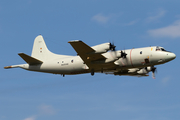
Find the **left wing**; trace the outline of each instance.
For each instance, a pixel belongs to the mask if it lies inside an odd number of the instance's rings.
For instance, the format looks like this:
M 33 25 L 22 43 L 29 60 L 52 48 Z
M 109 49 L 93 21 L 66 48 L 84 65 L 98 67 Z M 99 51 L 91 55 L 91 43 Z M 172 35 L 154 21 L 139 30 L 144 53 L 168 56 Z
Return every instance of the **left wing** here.
M 127 69 L 114 71 L 110 73 L 106 73 L 109 74 L 119 75 L 122 76 L 120 75 L 130 76 L 134 76 L 138 77 L 149 76 L 148 74 L 149 72 L 148 71 L 144 71 L 144 73 L 140 73 L 138 72 L 146 69 L 143 68 L 135 68 L 131 69 Z
M 95 50 L 83 42 L 79 40 L 75 40 L 77 41 L 71 41 L 67 42 L 70 43 L 73 48 L 74 48 L 77 53 L 81 58 L 84 62 L 84 63 L 88 65 L 88 67 L 92 68 L 93 67 L 95 66 L 91 63 L 98 60 L 104 60 L 107 58 L 105 57 L 99 53 L 95 53 L 94 54 Z

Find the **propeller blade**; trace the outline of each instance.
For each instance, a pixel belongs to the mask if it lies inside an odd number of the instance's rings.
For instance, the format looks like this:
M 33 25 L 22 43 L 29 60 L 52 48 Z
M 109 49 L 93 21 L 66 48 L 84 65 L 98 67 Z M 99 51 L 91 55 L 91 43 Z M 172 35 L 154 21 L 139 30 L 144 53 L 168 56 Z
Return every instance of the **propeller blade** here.
M 108 48 L 112 51 L 116 51 L 116 48 L 115 50 L 116 46 L 114 45 L 115 44 L 110 42 L 110 47 Z
M 126 58 L 126 57 L 127 53 L 126 55 L 125 50 L 124 53 L 121 49 L 121 56 L 122 58 Z
M 117 47 L 114 45 L 114 42 L 110 42 L 109 47 L 110 51 L 111 49 L 111 54 L 113 55 L 116 60 L 117 57 L 117 53 L 115 48 Z
M 156 73 L 152 72 L 152 78 L 155 79 L 155 74 Z
M 152 78 L 155 79 L 155 72 L 157 72 L 157 68 L 153 66 L 152 67 L 151 69 L 152 73 Z

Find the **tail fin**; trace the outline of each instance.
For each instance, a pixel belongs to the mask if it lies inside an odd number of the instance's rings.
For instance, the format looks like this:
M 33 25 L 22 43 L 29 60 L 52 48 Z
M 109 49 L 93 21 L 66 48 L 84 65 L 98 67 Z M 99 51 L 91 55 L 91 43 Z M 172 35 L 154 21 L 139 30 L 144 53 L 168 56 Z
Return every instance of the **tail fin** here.
M 68 57 L 63 55 L 58 55 L 53 53 L 49 51 L 42 36 L 43 35 L 40 35 L 35 38 L 32 52 L 31 57 L 35 58 L 41 61 L 45 61 L 51 59 L 59 57 Z
M 18 55 L 30 65 L 42 64 L 43 62 L 51 59 L 62 58 L 67 57 L 71 57 L 66 55 L 61 55 L 55 54 L 49 51 L 42 36 L 40 35 L 35 38 L 32 52 L 31 56 L 29 56 L 23 53 L 19 53 Z M 9 66 L 5 66 L 4 69 L 15 68 L 19 67 L 24 68 L 25 68 L 24 66 L 28 64 L 22 64 L 20 65 L 15 65 Z
M 37 59 L 41 60 L 45 60 L 49 57 L 46 55 L 50 54 L 50 51 L 48 50 L 43 38 L 40 34 L 39 36 L 38 36 L 35 38 L 32 52 L 31 56 Z

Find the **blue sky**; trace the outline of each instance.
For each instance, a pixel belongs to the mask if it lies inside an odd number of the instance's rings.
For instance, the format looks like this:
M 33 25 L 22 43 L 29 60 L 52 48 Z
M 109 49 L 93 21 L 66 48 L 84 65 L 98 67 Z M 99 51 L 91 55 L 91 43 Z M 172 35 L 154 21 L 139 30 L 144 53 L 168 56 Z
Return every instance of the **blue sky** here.
M 0 63 L 0 120 L 79 120 L 117 120 L 121 119 L 126 120 L 180 120 L 180 98 L 179 93 L 180 89 L 179 73 L 179 65 L 180 25 L 180 1 L 178 0 L 96 0 L 77 0 L 79 1 L 69 0 L 64 1 L 56 0 L 47 1 L 39 0 L 20 0 L 14 1 L 0 0 L 0 55 L 1 53 Z M 6 70 L 2 67 L 9 65 L 25 63 L 17 54 L 21 52 L 31 55 L 34 38 L 40 34 L 42 34 L 50 51 L 60 54 L 75 55 L 77 54 L 67 41 L 80 39 L 91 46 L 106 42 L 113 41 L 118 49 L 126 49 L 150 46 L 156 45 L 161 46 L 176 54 L 176 59 L 163 65 L 156 66 L 158 70 L 155 81 L 151 76 L 138 78 L 134 77 L 106 75 L 102 74 L 96 74 L 93 77 L 89 74 L 70 76 L 63 77 L 59 75 L 32 72 L 21 69 L 12 69 Z

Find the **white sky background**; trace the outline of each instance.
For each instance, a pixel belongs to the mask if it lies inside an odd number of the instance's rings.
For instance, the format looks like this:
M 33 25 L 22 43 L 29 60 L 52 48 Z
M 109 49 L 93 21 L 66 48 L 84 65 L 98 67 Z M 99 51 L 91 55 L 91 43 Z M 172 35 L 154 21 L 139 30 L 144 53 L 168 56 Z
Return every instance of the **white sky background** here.
M 108 120 L 112 119 L 115 120 L 123 119 L 128 120 L 179 120 L 180 116 L 179 77 L 179 62 L 180 16 L 179 0 L 145 0 L 131 0 L 127 1 L 119 0 L 92 0 L 86 1 L 82 0 L 76 1 L 70 0 L 62 2 L 58 0 L 48 1 L 36 0 L 28 0 L 8 1 L 2 0 L 0 3 L 0 38 L 1 42 L 0 47 L 1 54 L 0 63 L 0 120 L 10 120 L 14 119 L 19 120 L 73 120 L 101 120 L 99 119 Z M 157 45 L 165 47 L 169 51 L 176 53 L 177 58 L 167 64 L 156 66 L 158 71 L 155 80 L 150 77 L 144 77 L 140 78 L 123 76 L 117 76 L 100 74 L 96 74 L 92 77 L 90 74 L 71 76 L 67 76 L 64 78 L 59 75 L 31 72 L 20 69 L 14 69 L 4 70 L 3 67 L 8 65 L 25 63 L 17 54 L 21 52 L 31 55 L 31 52 L 34 39 L 38 34 L 42 34 L 49 49 L 53 52 L 60 54 L 76 55 L 75 51 L 67 42 L 71 40 L 81 40 L 91 46 L 111 41 L 113 40 L 118 49 L 125 49 Z

